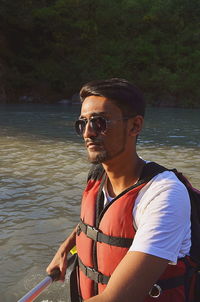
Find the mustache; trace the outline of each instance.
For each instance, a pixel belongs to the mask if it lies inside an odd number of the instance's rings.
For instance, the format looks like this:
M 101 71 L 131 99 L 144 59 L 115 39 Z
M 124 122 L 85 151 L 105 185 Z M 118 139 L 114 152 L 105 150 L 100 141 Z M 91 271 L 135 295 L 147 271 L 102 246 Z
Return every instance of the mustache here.
M 97 144 L 101 144 L 102 142 L 102 140 L 98 138 L 94 137 L 95 138 L 91 138 L 85 139 L 85 144 L 93 143 Z

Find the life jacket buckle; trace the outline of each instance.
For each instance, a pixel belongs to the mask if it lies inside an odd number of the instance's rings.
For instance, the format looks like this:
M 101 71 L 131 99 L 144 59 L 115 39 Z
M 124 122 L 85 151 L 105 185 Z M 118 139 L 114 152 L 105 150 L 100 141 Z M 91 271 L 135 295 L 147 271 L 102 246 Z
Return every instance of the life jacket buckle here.
M 97 241 L 99 231 L 95 228 L 88 225 L 87 226 L 86 234 L 88 238 L 89 236 L 89 238 L 95 240 L 93 241 Z
M 150 291 L 149 292 L 149 296 L 153 298 L 157 298 L 161 295 L 162 291 L 162 289 L 158 284 L 154 284 Z
M 86 267 L 86 273 L 87 277 L 88 277 L 97 283 L 99 283 L 99 274 L 95 269 L 90 267 Z
M 77 236 L 79 236 L 82 230 L 81 229 L 80 225 L 78 224 L 76 232 Z

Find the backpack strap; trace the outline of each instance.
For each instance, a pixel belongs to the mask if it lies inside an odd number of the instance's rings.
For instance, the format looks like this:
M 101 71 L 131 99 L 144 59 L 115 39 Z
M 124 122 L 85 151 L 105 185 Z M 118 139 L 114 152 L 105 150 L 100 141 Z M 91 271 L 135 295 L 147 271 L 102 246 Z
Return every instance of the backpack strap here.
M 157 175 L 165 171 L 173 171 L 166 168 L 165 167 L 154 162 L 150 162 L 145 165 L 142 171 L 139 181 L 146 182 L 146 183 L 148 182 Z

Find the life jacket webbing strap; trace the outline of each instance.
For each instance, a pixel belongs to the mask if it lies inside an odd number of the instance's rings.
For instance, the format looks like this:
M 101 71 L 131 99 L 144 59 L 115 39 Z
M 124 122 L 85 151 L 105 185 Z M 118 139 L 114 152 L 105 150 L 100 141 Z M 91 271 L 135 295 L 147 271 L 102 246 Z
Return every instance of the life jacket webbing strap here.
M 96 282 L 96 283 L 107 284 L 110 278 L 110 277 L 103 274 L 88 266 L 85 266 L 81 260 L 82 259 L 78 258 L 79 266 L 82 272 L 90 279 Z M 185 283 L 185 275 L 181 275 L 181 276 L 174 277 L 157 281 L 155 285 L 153 286 L 157 286 L 158 285 L 161 289 L 161 291 L 167 290 L 179 287 L 179 286 L 183 286 Z
M 167 290 L 171 289 L 184 285 L 185 281 L 185 275 L 181 275 L 181 276 L 174 277 L 167 279 L 159 280 L 159 281 L 155 283 L 160 286 L 162 290 Z
M 82 272 L 90 279 L 97 283 L 106 284 L 107 284 L 110 278 L 109 276 L 103 275 L 103 274 L 88 266 L 85 266 L 81 260 L 82 259 L 78 258 L 79 266 Z
M 133 239 L 131 238 L 125 238 L 119 237 L 109 236 L 101 232 L 97 229 L 96 228 L 84 223 L 82 220 L 80 220 L 79 227 L 83 233 L 85 233 L 87 237 L 97 242 L 102 242 L 113 246 L 129 248 L 131 246 Z

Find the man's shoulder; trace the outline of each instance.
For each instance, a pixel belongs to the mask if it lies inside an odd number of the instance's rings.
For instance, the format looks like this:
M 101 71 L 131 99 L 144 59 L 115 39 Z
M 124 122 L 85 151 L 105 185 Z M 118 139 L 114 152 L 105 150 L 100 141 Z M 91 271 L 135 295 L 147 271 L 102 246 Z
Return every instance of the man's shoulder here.
M 160 185 L 158 186 L 167 185 L 174 187 L 179 186 L 177 187 L 185 188 L 184 184 L 181 182 L 173 171 L 164 171 L 160 173 L 152 178 L 152 183 L 155 185 Z
M 142 190 L 141 195 L 148 196 L 149 199 L 152 198 L 156 197 L 162 194 L 162 197 L 164 193 L 166 199 L 171 198 L 169 197 L 177 198 L 175 199 L 180 198 L 185 200 L 189 200 L 189 196 L 188 191 L 184 184 L 177 177 L 174 172 L 170 171 L 163 171 L 152 178 L 145 186 Z

